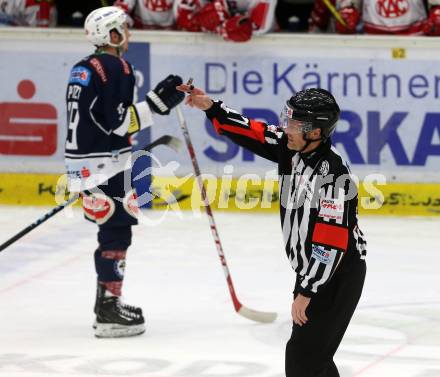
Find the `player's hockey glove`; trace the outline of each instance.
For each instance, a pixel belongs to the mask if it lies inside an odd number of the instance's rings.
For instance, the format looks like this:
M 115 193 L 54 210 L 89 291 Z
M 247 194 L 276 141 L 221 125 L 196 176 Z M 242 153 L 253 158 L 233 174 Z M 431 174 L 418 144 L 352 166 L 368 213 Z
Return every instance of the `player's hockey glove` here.
M 232 17 L 225 21 L 221 28 L 221 34 L 226 41 L 243 42 L 250 40 L 252 36 L 253 26 L 252 21 L 248 17 L 237 15 Z
M 205 5 L 193 15 L 192 19 L 199 25 L 203 31 L 217 32 L 218 29 L 229 16 L 226 3 L 222 0 L 215 0 L 210 2 Z
M 440 6 L 435 6 L 430 8 L 429 15 L 424 25 L 423 30 L 425 35 L 434 36 L 440 36 Z
M 179 12 L 178 16 L 176 20 L 176 26 L 178 30 L 182 30 L 192 32 L 200 32 L 201 30 L 201 26 L 195 20 L 191 11 L 183 10 L 179 10 Z
M 249 16 L 254 26 L 257 30 L 261 30 L 264 27 L 268 17 L 269 7 L 270 6 L 268 2 L 259 2 L 254 8 L 250 10 Z
M 195 10 L 198 5 L 198 0 L 181 0 L 178 6 L 177 11 L 176 22 L 176 26 L 178 30 L 183 30 L 193 32 L 201 32 L 201 25 L 196 21 L 194 17 L 195 13 Z
M 146 94 L 146 100 L 151 110 L 161 115 L 168 115 L 171 109 L 173 108 L 183 101 L 185 94 L 177 90 L 175 86 L 181 85 L 183 82 L 181 77 L 177 75 L 169 75 L 168 77 L 157 84 L 157 86 Z
M 345 22 L 345 26 L 337 20 L 336 23 L 336 29 L 338 33 L 343 34 L 353 34 L 356 32 L 356 28 L 360 20 L 360 13 L 356 8 L 352 7 L 346 7 L 339 10 L 339 13 Z

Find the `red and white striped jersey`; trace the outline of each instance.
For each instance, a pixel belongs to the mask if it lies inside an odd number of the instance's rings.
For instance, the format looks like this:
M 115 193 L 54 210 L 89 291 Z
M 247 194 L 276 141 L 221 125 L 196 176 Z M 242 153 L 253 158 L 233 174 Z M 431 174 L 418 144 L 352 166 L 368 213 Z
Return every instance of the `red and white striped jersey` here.
M 0 25 L 15 26 L 47 27 L 56 27 L 57 15 L 56 8 L 52 0 L 43 0 L 39 1 L 35 0 L 0 0 Z
M 364 26 L 364 32 L 368 34 L 411 34 L 413 35 L 422 34 L 423 22 L 427 19 L 427 14 L 423 0 L 338 0 L 337 5 L 339 9 L 351 5 L 358 9 L 361 13 Z
M 266 33 L 273 30 L 275 23 L 275 11 L 277 0 L 226 0 L 227 9 L 231 16 L 239 14 L 251 17 L 252 21 L 255 26 L 254 33 L 255 35 Z M 202 7 L 207 4 L 210 0 L 176 0 L 175 7 L 175 16 L 177 19 L 178 13 L 182 10 L 196 12 Z
M 168 29 L 173 28 L 175 22 L 173 11 L 174 0 L 117 0 L 114 5 L 122 8 L 127 14 L 131 16 L 134 21 L 134 27 L 142 29 Z
M 229 10 L 233 15 L 237 13 L 248 15 L 253 15 L 252 19 L 257 27 L 253 34 L 262 34 L 273 30 L 275 22 L 275 9 L 277 1 L 275 0 L 229 0 L 227 1 L 229 8 Z

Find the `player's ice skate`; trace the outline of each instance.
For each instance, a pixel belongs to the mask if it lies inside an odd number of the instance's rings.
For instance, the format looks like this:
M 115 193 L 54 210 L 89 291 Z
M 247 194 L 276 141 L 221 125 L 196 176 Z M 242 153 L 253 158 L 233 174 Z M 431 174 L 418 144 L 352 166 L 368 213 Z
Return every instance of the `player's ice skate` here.
M 145 332 L 144 320 L 141 309 L 123 304 L 119 297 L 113 296 L 115 297 L 103 297 L 97 306 L 96 320 L 94 325 L 95 331 L 95 336 L 99 338 L 105 338 L 126 337 L 139 335 Z M 133 311 L 129 309 L 133 307 Z

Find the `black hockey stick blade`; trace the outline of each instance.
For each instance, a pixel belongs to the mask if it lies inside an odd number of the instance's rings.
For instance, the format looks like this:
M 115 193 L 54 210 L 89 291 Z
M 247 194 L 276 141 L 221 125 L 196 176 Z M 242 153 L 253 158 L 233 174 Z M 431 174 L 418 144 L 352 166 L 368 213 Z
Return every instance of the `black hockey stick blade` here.
M 43 215 L 31 224 L 10 238 L 0 245 L 0 252 L 1 252 L 8 247 L 14 243 L 33 230 L 53 216 L 58 213 L 71 204 L 77 201 L 80 195 L 76 194 L 67 200 Z M 179 138 L 169 135 L 163 135 L 151 143 L 145 146 L 142 150 L 146 151 L 150 151 L 155 147 L 161 145 L 165 145 L 177 152 L 181 151 L 182 142 Z
M 183 145 L 182 141 L 178 138 L 170 135 L 163 135 L 153 142 L 147 146 L 149 151 L 150 150 L 159 145 L 165 145 L 169 147 L 173 150 L 178 153 L 181 152 Z M 144 150 L 146 150 L 145 147 Z

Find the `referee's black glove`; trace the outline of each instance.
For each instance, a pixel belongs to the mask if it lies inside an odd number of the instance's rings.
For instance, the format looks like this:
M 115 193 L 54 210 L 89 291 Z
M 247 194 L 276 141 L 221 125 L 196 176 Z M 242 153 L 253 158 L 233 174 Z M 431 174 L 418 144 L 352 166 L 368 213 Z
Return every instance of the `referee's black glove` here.
M 152 111 L 161 115 L 168 115 L 171 109 L 173 108 L 183 101 L 185 94 L 177 90 L 175 86 L 181 85 L 183 82 L 181 77 L 177 75 L 169 75 L 169 76 L 157 84 L 155 88 L 146 94 L 146 100 L 148 104 Z

